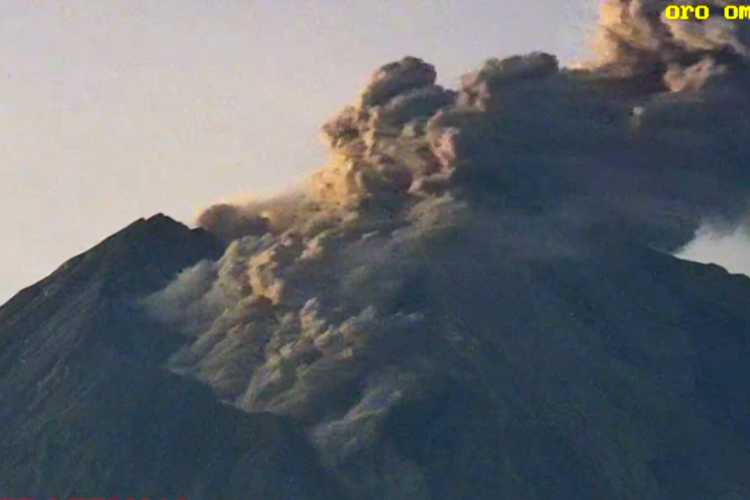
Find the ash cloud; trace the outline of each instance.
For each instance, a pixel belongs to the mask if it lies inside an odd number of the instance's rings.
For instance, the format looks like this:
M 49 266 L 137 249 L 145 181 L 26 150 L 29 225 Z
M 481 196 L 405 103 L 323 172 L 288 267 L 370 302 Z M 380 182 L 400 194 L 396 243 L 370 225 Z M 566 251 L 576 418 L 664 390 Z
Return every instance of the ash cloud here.
M 727 5 L 743 5 L 737 1 L 715 0 L 700 2 L 689 0 L 678 4 L 688 6 L 707 5 L 712 13 L 708 20 L 668 20 L 665 15 L 666 8 L 674 3 L 661 0 L 605 0 L 602 5 L 598 42 L 599 66 L 618 75 L 636 75 L 644 79 L 651 79 L 655 87 L 668 82 L 658 81 L 667 73 L 681 73 L 701 62 L 742 66 L 746 65 L 750 40 L 750 28 L 746 23 L 724 19 L 723 12 Z
M 229 243 L 223 259 L 200 265 L 145 302 L 157 316 L 197 338 L 170 361 L 174 369 L 209 383 L 223 398 L 248 411 L 267 410 L 295 416 L 306 424 L 332 468 L 339 471 L 354 493 L 396 487 L 361 471 L 385 467 L 365 452 L 393 408 L 437 389 L 435 382 L 460 364 L 456 346 L 472 342 L 452 324 L 451 304 L 492 299 L 516 265 L 562 256 L 578 256 L 612 246 L 645 245 L 672 252 L 688 243 L 703 223 L 730 231 L 747 221 L 750 180 L 747 139 L 749 132 L 748 24 L 715 17 L 709 22 L 666 20 L 662 14 L 669 2 L 612 0 L 603 3 L 598 57 L 584 69 L 560 69 L 556 57 L 542 52 L 488 61 L 453 90 L 436 85 L 436 68 L 413 56 L 385 65 L 375 72 L 357 100 L 323 125 L 321 133 L 331 152 L 331 163 L 313 175 L 308 185 L 293 194 L 258 202 L 210 207 L 198 219 L 199 224 Z M 393 450 L 382 450 L 391 470 L 412 470 L 414 466 Z M 424 481 L 411 472 L 417 499 Z M 353 461 L 359 472 L 349 476 L 342 464 Z M 733 2 L 710 2 L 718 8 Z

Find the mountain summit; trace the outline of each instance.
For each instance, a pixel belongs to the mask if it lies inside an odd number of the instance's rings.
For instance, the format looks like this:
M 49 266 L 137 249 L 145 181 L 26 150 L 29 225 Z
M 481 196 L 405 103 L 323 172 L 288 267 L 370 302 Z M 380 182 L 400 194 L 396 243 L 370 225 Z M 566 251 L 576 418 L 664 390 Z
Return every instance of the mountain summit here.
M 43 281 L 19 293 L 0 309 L 0 492 L 4 496 L 24 498 L 92 498 L 104 495 L 115 498 L 202 498 L 209 499 L 268 498 L 326 499 L 343 497 L 318 464 L 315 452 L 289 421 L 269 414 L 247 415 L 219 403 L 207 389 L 172 374 L 160 367 L 166 356 L 180 345 L 181 338 L 149 322 L 133 301 L 164 286 L 177 272 L 201 259 L 220 257 L 222 248 L 211 235 L 201 230 L 192 230 L 160 214 L 135 223 L 67 263 Z
M 486 265 L 494 250 L 455 235 L 424 259 L 443 263 L 439 275 L 427 269 L 409 271 L 404 286 L 390 296 L 388 310 L 365 309 L 360 315 L 333 326 L 316 317 L 320 303 L 308 302 L 301 318 L 302 336 L 293 337 L 293 319 L 275 314 L 271 300 L 256 302 L 243 330 L 216 331 L 192 339 L 149 317 L 146 304 L 169 294 L 169 287 L 152 296 L 183 268 L 220 257 L 223 249 L 206 231 L 189 229 L 163 216 L 135 223 L 68 263 L 0 308 L 0 419 L 0 486 L 4 495 L 184 497 L 211 499 L 267 498 L 292 499 L 380 498 L 545 498 L 736 499 L 750 493 L 750 341 L 750 279 L 646 249 L 625 248 L 581 257 L 543 257 L 530 264 Z M 471 259 L 450 257 L 473 248 Z M 268 350 L 267 362 L 250 354 Z M 277 339 L 286 329 L 286 348 Z M 252 321 L 265 321 L 265 332 Z M 222 320 L 231 326 L 231 313 Z

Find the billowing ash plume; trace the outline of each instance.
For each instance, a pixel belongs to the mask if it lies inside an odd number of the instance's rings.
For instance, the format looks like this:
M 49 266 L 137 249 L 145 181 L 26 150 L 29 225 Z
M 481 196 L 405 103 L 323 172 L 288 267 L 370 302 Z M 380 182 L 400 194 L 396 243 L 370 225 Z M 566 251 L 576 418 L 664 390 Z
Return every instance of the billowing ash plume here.
M 673 89 L 679 86 L 689 68 L 698 69 L 709 65 L 724 65 L 745 66 L 750 55 L 750 27 L 745 23 L 724 18 L 724 7 L 742 3 L 724 0 L 700 1 L 687 0 L 678 4 L 684 6 L 708 5 L 711 14 L 708 20 L 700 21 L 668 20 L 664 12 L 669 5 L 677 5 L 673 2 L 649 0 L 607 0 L 603 3 L 599 36 L 599 64 L 604 68 L 620 75 L 636 75 L 647 80 L 650 76 L 655 85 L 666 83 Z M 670 74 L 666 82 L 661 81 L 665 74 Z
M 437 85 L 434 66 L 411 56 L 378 69 L 355 103 L 324 124 L 322 133 L 332 152 L 332 163 L 313 175 L 309 185 L 294 194 L 244 205 L 215 205 L 200 216 L 199 223 L 229 243 L 223 259 L 190 269 L 167 289 L 147 300 L 155 314 L 196 337 L 193 343 L 171 361 L 174 369 L 210 383 L 222 397 L 247 410 L 267 410 L 293 415 L 305 422 L 334 469 L 353 456 L 367 464 L 373 455 L 363 454 L 392 407 L 436 390 L 461 362 L 457 346 L 470 341 L 453 325 L 451 307 L 474 294 L 474 300 L 491 300 L 495 270 L 560 255 L 576 256 L 616 245 L 643 244 L 673 251 L 688 243 L 703 222 L 732 229 L 743 222 L 750 198 L 748 23 L 724 21 L 720 11 L 709 21 L 668 21 L 662 15 L 668 1 L 610 0 L 603 5 L 599 59 L 585 70 L 560 69 L 554 56 L 538 53 L 487 62 L 452 91 Z M 390 458 L 376 466 L 397 474 L 415 474 L 412 466 L 395 452 L 380 450 Z M 375 488 L 362 469 L 348 477 L 354 491 Z

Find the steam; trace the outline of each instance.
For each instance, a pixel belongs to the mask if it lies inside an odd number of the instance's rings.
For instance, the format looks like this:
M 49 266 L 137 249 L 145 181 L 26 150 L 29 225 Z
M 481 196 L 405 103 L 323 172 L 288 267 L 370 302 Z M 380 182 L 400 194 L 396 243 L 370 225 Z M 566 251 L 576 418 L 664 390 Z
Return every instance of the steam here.
M 750 259 L 748 255 L 750 248 L 750 231 L 739 229 L 729 235 L 705 227 L 700 229 L 695 239 L 682 249 L 678 256 L 694 261 L 706 263 L 719 264 L 731 273 L 739 273 L 750 276 Z
M 300 190 L 275 198 L 238 205 L 221 204 L 205 210 L 197 222 L 229 244 L 221 261 L 201 263 L 147 301 L 153 313 L 196 339 L 170 361 L 173 369 L 208 382 L 225 399 L 248 411 L 265 410 L 292 415 L 305 423 L 334 470 L 350 459 L 367 468 L 357 450 L 366 449 L 392 408 L 434 390 L 434 380 L 456 371 L 471 339 L 451 326 L 460 301 L 493 301 L 517 267 L 559 256 L 575 257 L 621 245 L 646 245 L 673 252 L 687 244 L 703 224 L 731 232 L 746 222 L 750 192 L 747 139 L 750 135 L 747 62 L 750 25 L 714 15 L 710 21 L 669 21 L 662 15 L 668 1 L 610 0 L 603 3 L 598 58 L 583 70 L 561 69 L 555 57 L 544 52 L 488 61 L 453 90 L 436 85 L 435 67 L 413 56 L 378 68 L 354 104 L 340 112 L 321 128 L 333 159 Z M 371 488 L 371 483 L 343 473 L 353 490 Z M 392 469 L 413 467 L 391 452 Z M 718 9 L 733 2 L 713 1 Z

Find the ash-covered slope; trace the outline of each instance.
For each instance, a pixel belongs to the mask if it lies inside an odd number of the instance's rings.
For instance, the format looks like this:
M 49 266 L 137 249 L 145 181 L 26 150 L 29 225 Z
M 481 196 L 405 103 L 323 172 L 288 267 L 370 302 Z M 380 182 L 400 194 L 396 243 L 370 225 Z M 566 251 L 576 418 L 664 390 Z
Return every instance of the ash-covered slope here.
M 636 498 L 640 499 L 743 498 L 750 492 L 750 371 L 750 279 L 636 247 L 621 246 L 575 254 L 523 257 L 503 251 L 461 228 L 432 240 L 420 252 L 425 265 L 396 271 L 403 281 L 395 288 L 392 273 L 386 301 L 339 325 L 327 323 L 322 303 L 308 302 L 301 318 L 302 336 L 296 338 L 289 315 L 275 314 L 271 300 L 250 300 L 245 332 L 215 330 L 209 353 L 194 358 L 201 341 L 172 360 L 182 370 L 191 358 L 195 372 L 247 413 L 222 404 L 206 388 L 162 370 L 159 363 L 183 341 L 144 317 L 136 299 L 161 287 L 171 275 L 201 258 L 216 259 L 222 251 L 210 237 L 160 216 L 136 223 L 69 263 L 45 280 L 24 291 L 0 309 L 1 366 L 0 491 L 7 496 L 124 496 L 223 499 L 258 498 L 344 498 L 339 483 L 356 498 L 441 499 Z M 277 357 L 258 366 L 247 350 L 252 347 Z M 305 429 L 325 460 L 326 472 L 303 433 Z M 232 393 L 245 372 L 246 390 Z M 203 263 L 182 276 L 180 283 L 207 265 Z M 285 321 L 287 345 L 278 346 Z M 267 323 L 264 331 L 252 323 L 260 318 Z M 383 278 L 392 261 L 380 264 Z
M 289 304 L 251 296 L 225 312 L 190 347 L 171 359 L 173 368 L 212 384 L 218 395 L 247 411 L 269 411 L 299 420 L 330 466 L 353 497 L 379 499 L 651 499 L 656 500 L 741 499 L 750 495 L 750 279 L 639 247 L 608 247 L 573 255 L 517 256 L 462 229 L 421 246 L 416 256 L 390 246 L 391 258 L 373 250 L 360 284 L 323 284 L 295 315 Z M 352 255 L 342 250 L 341 259 L 352 258 L 379 239 L 371 234 Z M 423 265 L 392 269 L 402 261 Z M 373 289 L 376 280 L 386 289 Z
M 235 499 L 240 498 L 341 498 L 318 466 L 315 453 L 288 421 L 267 414 L 247 415 L 219 403 L 210 391 L 160 368 L 163 358 L 180 345 L 180 338 L 147 320 L 132 301 L 165 285 L 177 272 L 203 258 L 214 258 L 221 254 L 221 246 L 206 231 L 190 229 L 162 215 L 135 223 L 64 265 L 49 277 L 20 293 L 0 309 L 0 496 L 26 498 L 106 497 Z

